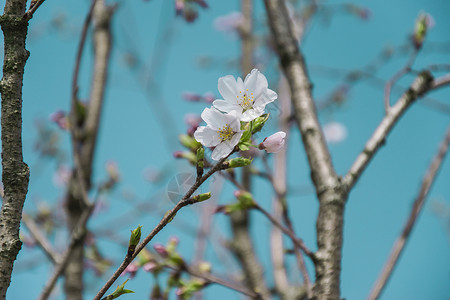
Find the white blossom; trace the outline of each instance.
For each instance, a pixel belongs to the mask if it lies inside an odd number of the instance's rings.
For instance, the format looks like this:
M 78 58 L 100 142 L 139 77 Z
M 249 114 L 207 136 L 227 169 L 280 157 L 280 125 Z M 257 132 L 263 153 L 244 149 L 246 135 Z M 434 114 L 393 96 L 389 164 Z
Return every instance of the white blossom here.
M 218 85 L 218 89 L 224 100 L 215 100 L 212 105 L 219 110 L 228 113 L 232 111 L 235 111 L 242 121 L 247 122 L 251 121 L 265 113 L 264 112 L 265 106 L 269 103 L 274 101 L 277 97 L 276 93 L 268 88 L 268 83 L 266 77 L 256 69 L 253 69 L 250 74 L 247 75 L 244 81 L 239 77 L 237 80 L 231 75 L 219 78 Z
M 205 108 L 201 115 L 202 119 L 206 122 L 207 126 L 202 126 L 198 127 L 194 134 L 195 139 L 206 147 L 215 147 L 212 154 L 212 160 L 218 160 L 230 154 L 239 141 L 244 131 L 240 129 L 240 121 L 235 111 L 232 111 L 228 114 L 224 114 L 213 108 Z

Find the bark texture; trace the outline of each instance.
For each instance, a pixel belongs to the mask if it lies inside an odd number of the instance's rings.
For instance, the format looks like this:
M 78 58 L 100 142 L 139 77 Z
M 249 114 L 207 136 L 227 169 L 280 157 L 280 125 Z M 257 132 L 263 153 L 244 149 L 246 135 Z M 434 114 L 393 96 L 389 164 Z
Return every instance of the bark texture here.
M 248 211 L 235 212 L 230 215 L 231 225 L 233 236 L 231 243 L 231 248 L 239 263 L 244 273 L 246 284 L 254 291 L 261 295 L 261 299 L 270 299 L 270 293 L 264 281 L 264 271 L 256 255 L 251 237 L 249 232 L 250 222 L 250 215 Z M 241 60 L 241 68 L 243 79 L 249 73 L 253 67 L 253 49 L 254 51 L 252 32 L 252 17 L 253 5 L 252 0 L 241 0 L 242 13 L 244 17 L 240 29 L 241 41 L 242 39 L 241 48 L 242 53 Z M 242 184 L 249 192 L 251 189 L 251 176 L 249 167 L 244 167 L 242 171 Z
M 24 46 L 27 34 L 28 21 L 22 17 L 25 12 L 26 0 L 7 0 L 5 5 L 4 14 L 0 18 L 0 23 L 4 37 L 4 54 L 3 77 L 0 82 L 1 102 L 1 129 L 2 151 L 2 179 L 4 187 L 4 195 L 0 217 L 0 299 L 5 299 L 7 290 L 10 284 L 14 261 L 21 248 L 22 243 L 19 238 L 20 223 L 24 203 L 28 189 L 29 175 L 29 167 L 23 162 L 22 147 L 22 89 L 24 69 L 29 53 Z
M 104 0 L 97 0 L 93 9 L 94 29 L 93 37 L 94 51 L 94 67 L 92 80 L 90 100 L 87 109 L 85 121 L 78 124 L 77 130 L 74 130 L 73 144 L 75 169 L 71 177 L 67 199 L 66 208 L 68 219 L 68 228 L 72 232 L 76 229 L 82 216 L 91 208 L 87 198 L 87 191 L 91 188 L 92 166 L 104 97 L 105 86 L 106 86 L 111 45 L 111 41 L 110 22 L 113 11 L 113 7 L 106 6 Z M 84 235 L 81 235 L 75 242 L 64 272 L 65 279 L 64 288 L 67 300 L 82 300 L 83 288 Z M 73 105 L 71 114 L 76 114 L 76 105 Z M 73 103 L 78 100 L 73 98 Z
M 280 0 L 265 0 L 269 23 L 274 39 L 282 68 L 289 83 L 296 121 L 299 128 L 311 171 L 311 176 L 319 202 L 319 213 L 316 224 L 318 249 L 315 262 L 316 272 L 316 280 L 313 291 L 313 299 L 329 299 L 336 300 L 340 299 L 340 287 L 341 255 L 343 239 L 343 219 L 345 203 L 348 195 L 340 179 L 335 173 L 320 125 L 317 118 L 316 108 L 312 96 L 312 85 L 309 79 L 304 59 L 292 30 L 289 16 L 284 1 Z

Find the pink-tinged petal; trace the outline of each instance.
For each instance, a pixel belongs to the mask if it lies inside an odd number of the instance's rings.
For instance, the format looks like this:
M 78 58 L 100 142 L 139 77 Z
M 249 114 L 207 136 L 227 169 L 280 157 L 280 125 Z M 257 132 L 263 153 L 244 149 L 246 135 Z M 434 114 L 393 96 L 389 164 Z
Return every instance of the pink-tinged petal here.
M 213 106 L 217 109 L 223 112 L 228 112 L 226 113 L 233 111 L 238 111 L 240 114 L 242 111 L 242 107 L 240 106 L 239 105 L 235 99 L 235 103 L 231 103 L 227 101 L 221 100 L 216 100 L 213 102 Z
M 215 146 L 220 143 L 219 135 L 216 130 L 213 129 L 209 127 L 201 126 L 199 127 L 198 127 L 194 134 L 194 138 L 203 145 L 207 147 L 211 147 Z
M 264 149 L 269 153 L 275 153 L 279 151 L 284 147 L 285 141 L 286 133 L 282 131 L 280 131 L 268 137 L 261 143 L 259 147 L 260 149 Z
M 231 75 L 229 75 L 219 78 L 218 83 L 218 89 L 223 98 L 227 101 L 234 101 L 234 99 L 238 93 L 237 86 L 235 78 Z

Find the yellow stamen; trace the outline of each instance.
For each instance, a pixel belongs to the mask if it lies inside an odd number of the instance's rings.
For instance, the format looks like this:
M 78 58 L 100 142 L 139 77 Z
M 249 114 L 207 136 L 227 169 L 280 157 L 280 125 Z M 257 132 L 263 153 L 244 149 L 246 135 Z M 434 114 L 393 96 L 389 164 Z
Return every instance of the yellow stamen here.
M 218 135 L 219 133 L 219 138 L 223 141 L 229 140 L 233 137 L 234 133 L 232 129 L 228 123 L 217 131 Z

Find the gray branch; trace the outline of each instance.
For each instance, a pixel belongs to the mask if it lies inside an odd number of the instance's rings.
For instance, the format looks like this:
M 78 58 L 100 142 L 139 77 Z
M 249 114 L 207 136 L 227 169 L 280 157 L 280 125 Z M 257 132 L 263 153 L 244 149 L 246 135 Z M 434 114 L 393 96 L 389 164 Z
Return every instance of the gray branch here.
M 379 278 L 375 284 L 367 300 L 374 300 L 378 299 L 387 283 L 393 271 L 404 248 L 412 230 L 422 209 L 428 193 L 431 188 L 433 183 L 447 153 L 450 140 L 450 128 L 448 128 L 446 135 L 440 146 L 437 154 L 430 165 L 423 179 L 419 193 L 413 204 L 411 212 L 401 234 L 396 241 L 391 252 L 391 254 Z

